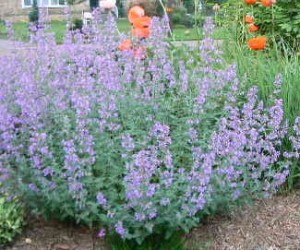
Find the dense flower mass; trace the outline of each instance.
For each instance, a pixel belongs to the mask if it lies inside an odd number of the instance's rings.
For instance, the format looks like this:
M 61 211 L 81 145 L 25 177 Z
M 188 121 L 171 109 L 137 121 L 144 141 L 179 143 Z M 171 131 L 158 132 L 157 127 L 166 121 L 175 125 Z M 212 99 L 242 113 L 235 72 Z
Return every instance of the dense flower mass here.
M 170 45 L 167 41 L 168 19 L 153 18 L 150 38 L 140 41 L 140 54 L 127 50 L 132 46 L 125 33 L 119 36 L 113 19 L 109 19 L 103 29 L 98 30 L 96 24 L 86 28 L 85 33 L 68 33 L 63 45 L 56 47 L 50 34 L 40 29 L 31 40 L 37 45 L 32 51 L 1 58 L 0 63 L 1 80 L 0 87 L 0 177 L 2 191 L 12 189 L 15 194 L 22 196 L 29 206 L 39 213 L 71 219 L 89 224 L 95 223 L 102 224 L 98 236 L 116 233 L 123 239 L 133 239 L 140 243 L 149 236 L 155 234 L 169 235 L 179 230 L 188 231 L 197 224 L 203 215 L 225 202 L 231 203 L 242 198 L 273 194 L 285 180 L 289 172 L 287 165 L 280 162 L 281 156 L 280 148 L 282 140 L 287 132 L 284 120 L 282 100 L 277 97 L 275 91 L 267 105 L 259 100 L 256 88 L 250 89 L 245 96 L 242 92 L 235 65 L 225 65 L 221 52 L 211 37 L 214 26 L 210 18 L 204 27 L 205 38 L 198 49 L 187 48 L 179 53 L 170 53 Z M 147 55 L 134 60 L 135 56 L 145 53 L 145 46 L 149 51 Z

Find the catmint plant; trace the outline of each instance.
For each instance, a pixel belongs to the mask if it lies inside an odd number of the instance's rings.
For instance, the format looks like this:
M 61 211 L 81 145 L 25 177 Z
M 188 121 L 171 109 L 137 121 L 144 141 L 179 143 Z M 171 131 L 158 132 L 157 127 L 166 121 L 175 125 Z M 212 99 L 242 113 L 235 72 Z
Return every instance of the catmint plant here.
M 259 100 L 256 88 L 251 88 L 246 95 L 242 94 L 236 66 L 223 64 L 222 53 L 211 37 L 213 25 L 210 19 L 204 28 L 206 37 L 197 49 L 173 49 L 167 38 L 167 19 L 153 18 L 151 37 L 145 40 L 133 41 L 143 50 L 143 56 L 137 55 L 134 50 L 124 51 L 119 50 L 119 44 L 130 35 L 118 33 L 115 21 L 110 16 L 104 24 L 98 11 L 93 24 L 77 32 L 69 31 L 63 45 L 57 46 L 54 42 L 53 36 L 44 29 L 38 29 L 31 40 L 36 45 L 34 49 L 0 59 L 0 72 L 3 76 L 0 81 L 0 178 L 2 191 L 12 190 L 15 195 L 23 198 L 24 203 L 36 213 L 61 219 L 69 219 L 92 226 L 99 226 L 99 237 L 116 234 L 123 240 L 132 240 L 140 244 L 150 237 L 160 235 L 167 237 L 179 232 L 187 232 L 198 224 L 201 218 L 222 202 L 233 204 L 241 198 L 272 194 L 284 183 L 289 172 L 288 165 L 281 161 L 282 157 L 280 147 L 287 130 L 284 120 L 283 104 L 275 92 L 271 97 L 269 106 Z

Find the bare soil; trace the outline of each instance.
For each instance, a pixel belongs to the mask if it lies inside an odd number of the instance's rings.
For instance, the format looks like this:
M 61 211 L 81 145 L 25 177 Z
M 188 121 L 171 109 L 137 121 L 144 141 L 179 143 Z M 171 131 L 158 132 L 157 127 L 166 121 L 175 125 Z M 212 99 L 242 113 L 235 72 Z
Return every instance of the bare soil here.
M 28 221 L 27 226 L 24 231 L 22 235 L 10 246 L 9 246 L 3 250 L 95 250 L 93 249 L 102 250 L 108 250 L 108 248 L 104 246 L 104 241 L 97 238 L 95 232 L 87 228 L 69 224 L 65 224 L 55 221 L 49 222 L 39 219 L 32 219 L 32 221 Z

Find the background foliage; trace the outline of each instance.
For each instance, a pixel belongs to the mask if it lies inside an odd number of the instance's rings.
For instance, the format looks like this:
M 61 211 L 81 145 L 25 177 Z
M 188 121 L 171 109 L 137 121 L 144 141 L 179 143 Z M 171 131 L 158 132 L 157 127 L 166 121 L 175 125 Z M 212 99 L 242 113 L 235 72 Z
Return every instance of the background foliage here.
M 263 6 L 259 1 L 254 5 L 246 5 L 243 1 L 237 0 L 230 0 L 222 5 L 220 13 L 218 14 L 217 23 L 226 26 L 231 25 L 236 28 L 236 38 L 242 44 L 246 42 L 247 38 L 257 35 L 266 35 L 269 39 L 270 45 L 276 47 L 283 52 L 291 54 L 289 51 L 299 51 L 300 34 L 300 30 L 299 26 L 300 22 L 300 3 L 296 0 L 286 0 L 278 1 L 270 7 Z M 244 22 L 245 15 L 252 15 L 255 20 L 255 24 L 259 26 L 260 28 L 259 32 L 255 34 L 249 34 L 247 25 Z
M 0 196 L 0 247 L 7 243 L 12 241 L 16 235 L 20 233 L 23 225 L 24 225 L 23 210 L 18 200 L 14 200 L 8 201 L 7 198 L 2 196 L 1 198 Z

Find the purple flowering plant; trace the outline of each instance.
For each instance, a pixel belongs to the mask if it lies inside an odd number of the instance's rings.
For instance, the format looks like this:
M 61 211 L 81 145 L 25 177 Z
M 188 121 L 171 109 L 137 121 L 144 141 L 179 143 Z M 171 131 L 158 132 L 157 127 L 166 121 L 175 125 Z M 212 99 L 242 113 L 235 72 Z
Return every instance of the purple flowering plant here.
M 198 224 L 202 217 L 225 204 L 233 204 L 242 198 L 249 198 L 272 194 L 284 183 L 289 173 L 288 165 L 281 161 L 280 147 L 287 130 L 284 118 L 282 100 L 273 95 L 271 104 L 267 105 L 259 100 L 256 87 L 243 94 L 235 66 L 223 64 L 222 53 L 211 38 L 213 23 L 209 19 L 204 28 L 206 37 L 198 49 L 172 49 L 167 39 L 167 20 L 153 19 L 152 37 L 139 43 L 148 48 L 148 57 L 141 59 L 135 57 L 131 51 L 118 51 L 118 45 L 128 35 L 118 33 L 113 19 L 109 19 L 104 26 L 96 17 L 94 25 L 86 27 L 83 33 L 68 32 L 63 45 L 56 46 L 52 35 L 40 29 L 31 40 L 37 48 L 0 59 L 1 82 L 0 91 L 0 180 L 6 189 L 22 197 L 24 202 L 32 211 L 44 216 L 75 220 L 76 222 L 99 226 L 99 238 L 109 234 L 116 234 L 124 240 L 132 240 L 140 244 L 151 235 L 161 235 L 168 237 L 179 231 L 187 232 Z

